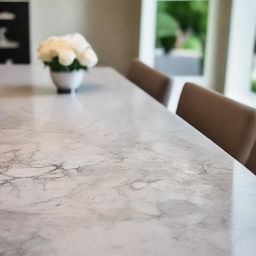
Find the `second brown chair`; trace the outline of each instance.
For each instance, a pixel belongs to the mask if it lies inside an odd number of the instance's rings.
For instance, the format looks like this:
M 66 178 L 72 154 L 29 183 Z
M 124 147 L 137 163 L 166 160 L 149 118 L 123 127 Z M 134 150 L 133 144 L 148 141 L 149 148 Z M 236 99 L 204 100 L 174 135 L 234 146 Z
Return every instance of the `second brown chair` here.
M 246 165 L 245 166 L 249 169 L 256 175 L 256 140 L 252 149 L 246 162 Z
M 171 88 L 171 79 L 167 76 L 149 67 L 137 59 L 135 59 L 131 61 L 128 73 L 127 78 L 146 92 L 158 101 L 164 105 L 167 106 L 169 97 L 169 95 Z
M 254 143 L 256 135 L 256 114 L 255 110 L 234 101 L 219 94 L 205 89 L 190 83 L 186 83 L 183 89 L 177 109 L 177 114 L 209 138 L 232 156 L 243 164 L 245 165 Z

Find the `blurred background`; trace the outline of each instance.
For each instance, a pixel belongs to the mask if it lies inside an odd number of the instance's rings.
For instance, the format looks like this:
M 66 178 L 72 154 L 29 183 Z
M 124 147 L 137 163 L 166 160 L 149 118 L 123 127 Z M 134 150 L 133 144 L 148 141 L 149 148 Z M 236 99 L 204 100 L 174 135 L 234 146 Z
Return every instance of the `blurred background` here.
M 256 44 L 255 40 L 256 22 L 256 0 L 121 0 L 41 0 L 19 1 L 0 1 L 0 63 L 5 64 L 30 64 L 41 65 L 37 58 L 37 49 L 40 42 L 50 36 L 78 32 L 84 35 L 92 44 L 100 59 L 99 65 L 112 66 L 120 72 L 126 74 L 131 58 L 139 57 L 143 62 L 172 77 L 177 86 L 182 86 L 185 81 L 195 82 L 205 87 L 213 89 L 241 102 L 256 107 Z

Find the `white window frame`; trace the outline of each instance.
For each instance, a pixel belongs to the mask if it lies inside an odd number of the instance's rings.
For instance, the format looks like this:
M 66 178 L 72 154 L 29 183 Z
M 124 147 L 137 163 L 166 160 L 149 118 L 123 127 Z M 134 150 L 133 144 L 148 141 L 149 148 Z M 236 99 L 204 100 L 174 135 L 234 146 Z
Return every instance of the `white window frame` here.
M 140 34 L 139 55 L 139 59 L 148 65 L 152 67 L 154 66 L 154 54 L 155 46 L 156 20 L 157 4 L 157 0 L 142 0 L 141 5 L 141 19 Z
M 225 87 L 225 95 L 241 102 L 255 107 L 256 105 L 254 94 L 250 92 L 250 86 L 252 73 L 252 69 L 253 51 L 255 42 L 256 22 L 256 0 L 233 0 L 232 4 L 231 20 L 229 42 L 227 69 Z

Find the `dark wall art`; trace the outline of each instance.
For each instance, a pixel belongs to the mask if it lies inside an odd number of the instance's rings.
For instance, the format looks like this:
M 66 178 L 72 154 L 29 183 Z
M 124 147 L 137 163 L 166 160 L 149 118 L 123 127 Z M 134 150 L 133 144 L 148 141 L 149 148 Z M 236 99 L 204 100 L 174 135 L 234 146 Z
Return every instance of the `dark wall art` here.
M 29 38 L 29 2 L 0 2 L 0 63 L 5 63 L 10 60 L 13 63 L 27 64 L 30 63 Z

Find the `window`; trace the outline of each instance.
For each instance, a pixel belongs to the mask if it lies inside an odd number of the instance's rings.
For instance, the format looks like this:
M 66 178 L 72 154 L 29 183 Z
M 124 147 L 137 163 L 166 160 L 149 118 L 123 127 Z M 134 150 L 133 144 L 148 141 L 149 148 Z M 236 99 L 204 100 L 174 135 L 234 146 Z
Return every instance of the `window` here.
M 171 75 L 193 75 L 197 76 L 203 74 L 203 71 L 207 28 L 208 12 L 208 0 L 174 1 L 159 1 L 157 3 L 156 33 L 155 52 L 155 68 L 162 72 Z

